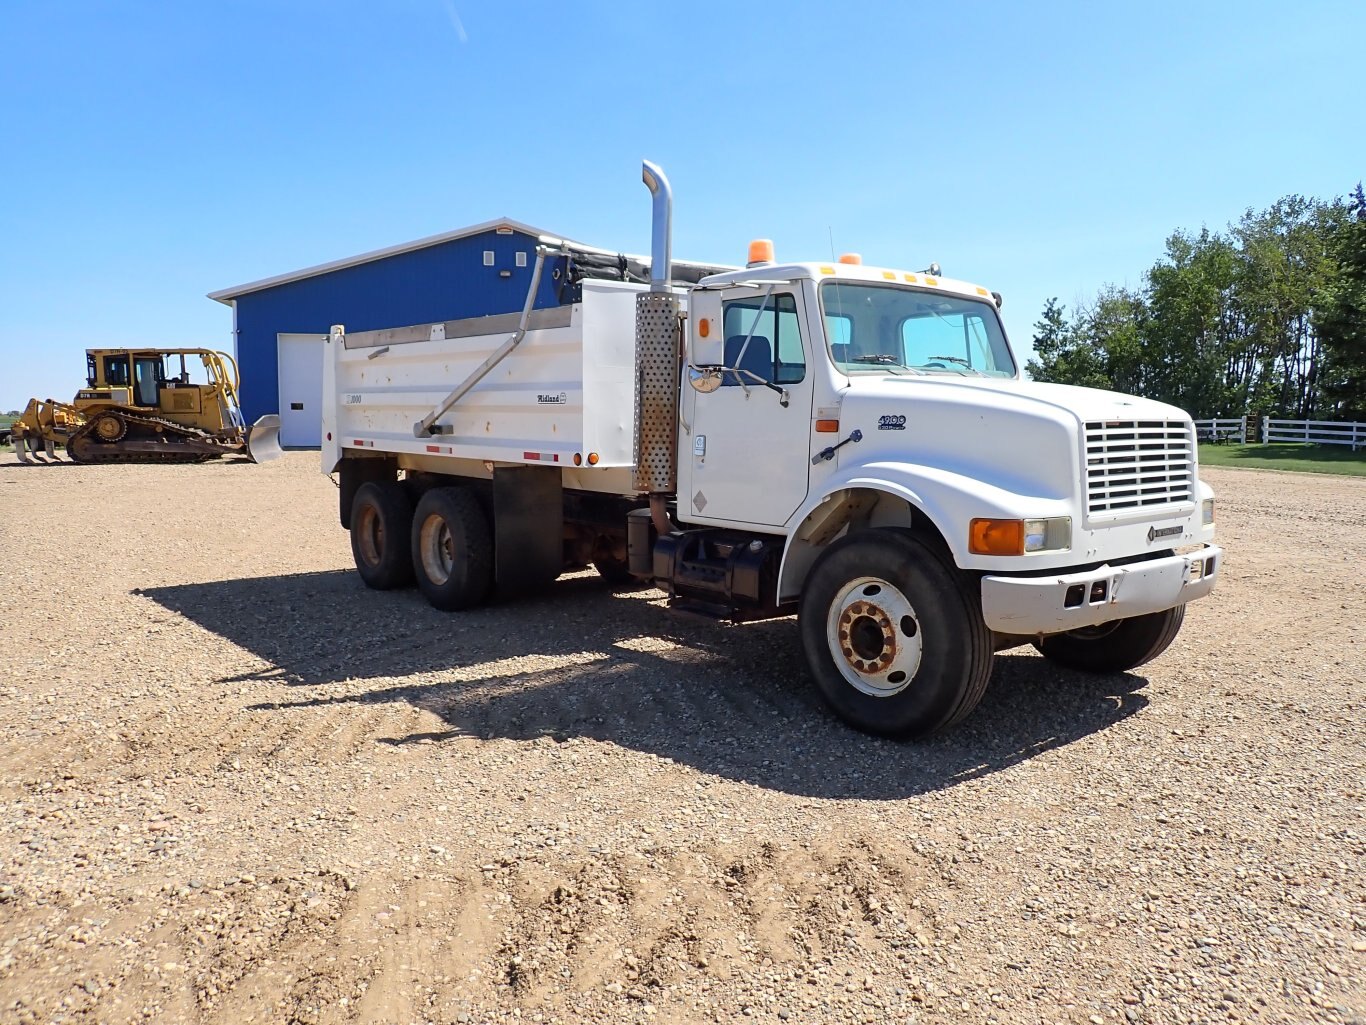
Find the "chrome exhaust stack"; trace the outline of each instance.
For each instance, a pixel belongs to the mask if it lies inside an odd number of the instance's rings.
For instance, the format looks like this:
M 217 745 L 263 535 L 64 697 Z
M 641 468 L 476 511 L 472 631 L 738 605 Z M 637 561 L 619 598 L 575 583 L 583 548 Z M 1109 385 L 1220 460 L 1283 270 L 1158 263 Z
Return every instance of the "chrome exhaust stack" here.
M 642 180 L 652 194 L 651 284 L 649 289 L 653 292 L 667 292 L 671 279 L 671 236 L 672 190 L 667 177 L 659 166 L 649 161 L 642 161 Z
M 665 509 L 666 498 L 676 489 L 676 458 L 682 318 L 680 298 L 671 291 L 671 233 L 672 189 L 661 167 L 644 160 L 641 178 L 652 194 L 652 252 L 650 291 L 636 296 L 636 353 L 635 424 L 633 485 L 636 491 L 650 495 L 651 516 L 660 535 L 672 530 Z

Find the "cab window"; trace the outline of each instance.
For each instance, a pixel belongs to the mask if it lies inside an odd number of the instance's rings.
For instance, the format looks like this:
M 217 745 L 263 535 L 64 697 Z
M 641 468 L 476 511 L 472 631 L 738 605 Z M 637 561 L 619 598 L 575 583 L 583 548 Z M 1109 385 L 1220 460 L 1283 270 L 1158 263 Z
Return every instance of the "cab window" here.
M 821 285 L 821 297 L 831 354 L 838 368 L 847 373 L 899 374 L 909 369 L 931 374 L 973 375 L 1014 377 L 1015 365 L 996 310 L 991 303 L 948 292 L 892 285 L 828 280 Z
M 723 386 L 758 383 L 751 373 L 764 381 L 780 384 L 796 384 L 804 379 L 806 366 L 794 294 L 785 293 L 730 301 L 723 304 L 724 365 L 750 373 L 728 373 L 724 375 Z
M 130 384 L 129 371 L 129 361 L 126 355 L 104 356 L 105 385 L 116 387 L 126 387 Z
M 927 316 L 911 317 L 902 322 L 902 338 L 905 356 L 903 362 L 909 366 L 933 365 L 937 358 L 948 357 L 974 367 L 993 367 L 993 355 L 984 318 L 979 314 L 954 310 Z

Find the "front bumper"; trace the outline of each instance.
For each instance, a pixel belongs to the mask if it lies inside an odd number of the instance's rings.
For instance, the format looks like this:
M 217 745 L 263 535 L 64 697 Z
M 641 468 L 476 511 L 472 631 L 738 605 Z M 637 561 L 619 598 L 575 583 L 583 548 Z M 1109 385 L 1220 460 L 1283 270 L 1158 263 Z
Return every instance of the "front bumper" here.
M 981 580 L 981 601 L 986 626 L 997 632 L 1016 635 L 1057 633 L 1165 610 L 1207 595 L 1213 589 L 1223 560 L 1222 548 L 1210 544 L 1198 551 L 1122 566 L 1105 565 L 1090 571 L 1033 577 L 987 576 Z

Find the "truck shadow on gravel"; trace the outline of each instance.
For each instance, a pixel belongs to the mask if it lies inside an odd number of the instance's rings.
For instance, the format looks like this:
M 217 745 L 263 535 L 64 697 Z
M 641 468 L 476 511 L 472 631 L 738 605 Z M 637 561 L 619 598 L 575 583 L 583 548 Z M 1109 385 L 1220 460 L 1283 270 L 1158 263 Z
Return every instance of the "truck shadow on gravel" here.
M 285 713 L 294 708 L 405 703 L 434 714 L 446 728 L 405 736 L 373 738 L 393 746 L 466 737 L 526 741 L 586 737 L 659 756 L 727 778 L 801 796 L 890 800 L 921 794 L 998 772 L 1112 726 L 1145 707 L 1145 678 L 1132 674 L 1089 676 L 1061 669 L 1030 653 L 999 654 L 989 690 L 975 714 L 952 732 L 912 744 L 867 737 L 841 724 L 825 709 L 807 675 L 794 618 L 737 626 L 684 616 L 663 607 L 659 592 L 614 593 L 594 574 L 562 578 L 543 596 L 452 615 L 434 611 L 412 590 L 378 594 L 365 589 L 351 570 L 163 587 L 136 592 L 244 649 L 267 666 L 222 677 L 218 683 L 271 682 L 300 688 L 299 699 L 252 704 L 254 713 Z

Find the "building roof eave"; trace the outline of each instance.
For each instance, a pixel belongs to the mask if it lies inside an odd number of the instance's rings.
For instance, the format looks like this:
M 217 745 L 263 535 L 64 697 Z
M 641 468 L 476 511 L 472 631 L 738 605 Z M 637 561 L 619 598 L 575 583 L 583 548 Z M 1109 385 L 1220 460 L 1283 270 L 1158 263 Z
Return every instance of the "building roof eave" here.
M 555 236 L 543 230 L 509 218 L 504 217 L 463 228 L 360 254 L 353 256 L 207 293 L 208 298 L 230 306 L 233 299 L 243 295 L 390 257 L 469 237 L 500 228 L 508 228 L 539 239 L 554 238 L 577 247 L 583 244 Z

